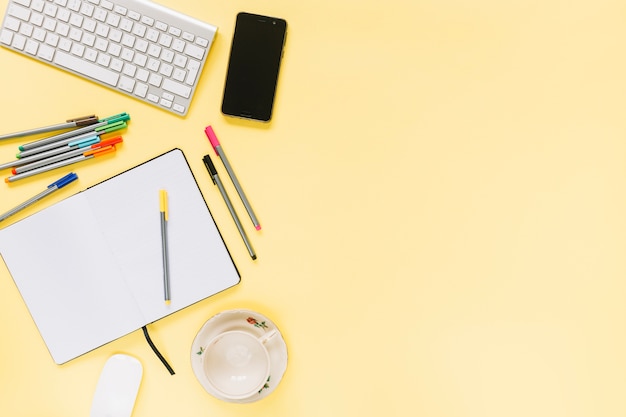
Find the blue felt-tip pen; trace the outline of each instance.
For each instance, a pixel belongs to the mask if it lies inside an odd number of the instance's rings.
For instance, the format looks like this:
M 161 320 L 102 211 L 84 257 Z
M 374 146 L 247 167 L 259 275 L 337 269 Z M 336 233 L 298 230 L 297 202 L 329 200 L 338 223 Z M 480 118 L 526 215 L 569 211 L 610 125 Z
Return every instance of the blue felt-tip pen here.
M 0 216 L 0 221 L 2 221 L 24 209 L 61 188 L 72 182 L 78 178 L 77 174 L 71 173 L 49 185 L 46 190 L 36 195 Z

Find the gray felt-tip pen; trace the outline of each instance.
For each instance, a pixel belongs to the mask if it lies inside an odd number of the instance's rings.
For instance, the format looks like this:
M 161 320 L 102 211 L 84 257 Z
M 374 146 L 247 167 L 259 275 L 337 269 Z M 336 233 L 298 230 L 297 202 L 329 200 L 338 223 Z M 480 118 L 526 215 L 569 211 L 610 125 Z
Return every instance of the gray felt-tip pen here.
M 75 128 L 95 124 L 98 120 L 97 116 L 92 115 L 76 118 L 67 120 L 65 123 L 35 128 L 23 131 L 8 134 L 0 135 L 0 140 L 22 137 L 55 131 Z
M 256 230 L 261 230 L 261 226 L 245 194 L 228 160 L 214 131 L 210 125 L 205 128 L 205 133 L 216 153 L 222 161 L 234 185 L 236 190 L 240 197 L 245 208 L 249 215 Z
M 78 177 L 75 173 L 71 173 L 53 183 L 48 186 L 46 190 L 36 195 L 0 216 L 0 221 L 4 220 L 15 214 L 54 192 L 77 179 Z
M 217 173 L 217 171 L 209 155 L 204 155 L 203 161 L 211 177 L 213 182 L 218 188 L 223 198 L 232 217 L 239 232 L 250 255 L 253 260 L 256 260 L 256 255 L 249 241 L 246 233 L 243 228 L 225 189 Z

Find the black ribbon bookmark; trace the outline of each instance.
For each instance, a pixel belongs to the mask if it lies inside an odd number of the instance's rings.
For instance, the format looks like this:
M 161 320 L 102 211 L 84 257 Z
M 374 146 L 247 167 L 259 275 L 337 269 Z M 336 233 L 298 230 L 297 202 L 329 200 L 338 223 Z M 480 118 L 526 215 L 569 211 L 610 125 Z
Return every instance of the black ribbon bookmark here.
M 173 369 L 169 364 L 167 361 L 159 351 L 158 349 L 153 342 L 150 337 L 146 326 L 143 326 L 142 329 L 145 337 L 150 347 L 166 368 L 169 371 L 170 375 L 174 375 L 175 373 Z

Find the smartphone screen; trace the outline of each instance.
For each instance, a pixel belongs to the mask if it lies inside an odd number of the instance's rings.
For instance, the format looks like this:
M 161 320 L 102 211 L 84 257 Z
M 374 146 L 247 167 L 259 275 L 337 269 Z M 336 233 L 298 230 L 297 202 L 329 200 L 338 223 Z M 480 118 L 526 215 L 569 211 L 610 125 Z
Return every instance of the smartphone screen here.
M 246 13 L 242 12 L 237 15 L 224 90 L 222 106 L 222 112 L 227 115 L 268 122 L 271 118 L 287 26 L 286 21 L 282 19 Z

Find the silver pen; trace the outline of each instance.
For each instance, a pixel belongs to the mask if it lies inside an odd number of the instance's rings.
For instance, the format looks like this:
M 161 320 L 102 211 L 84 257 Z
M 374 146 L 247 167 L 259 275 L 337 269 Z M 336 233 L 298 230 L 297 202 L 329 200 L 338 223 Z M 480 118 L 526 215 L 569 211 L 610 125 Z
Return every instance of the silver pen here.
M 257 231 L 260 230 L 261 226 L 238 180 L 211 126 L 207 126 L 205 129 L 205 133 L 207 136 L 216 153 L 222 161 L 249 215 Z
M 98 120 L 97 116 L 93 115 L 89 115 L 91 116 L 86 116 L 68 120 L 64 123 L 31 129 L 19 132 L 12 133 L 8 134 L 0 135 L 0 140 L 14 138 L 23 137 L 43 133 L 61 130 L 68 129 L 95 124 Z
M 252 247 L 237 215 L 225 189 L 217 173 L 217 171 L 209 155 L 204 155 L 203 161 L 211 177 L 214 184 L 216 184 L 223 198 L 234 221 L 239 232 L 250 255 L 253 260 L 256 260 L 256 255 Z
M 35 203 L 45 197 L 51 194 L 57 190 L 72 182 L 78 178 L 75 173 L 71 173 L 49 185 L 44 191 L 36 195 L 0 216 L 0 221 L 4 220 Z
M 169 263 L 168 242 L 167 228 L 168 216 L 167 194 L 166 190 L 160 190 L 160 215 L 162 251 L 163 269 L 164 295 L 165 303 L 169 305 L 171 300 L 170 291 Z

